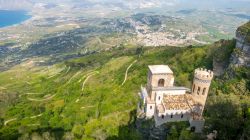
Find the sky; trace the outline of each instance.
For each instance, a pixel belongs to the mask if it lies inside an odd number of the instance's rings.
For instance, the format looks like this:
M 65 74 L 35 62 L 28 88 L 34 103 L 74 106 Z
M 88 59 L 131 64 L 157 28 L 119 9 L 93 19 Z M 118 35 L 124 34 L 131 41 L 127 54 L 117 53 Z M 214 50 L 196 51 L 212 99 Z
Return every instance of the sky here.
M 232 8 L 237 7 L 235 8 L 241 7 L 246 8 L 250 7 L 250 0 L 0 0 L 0 9 L 19 9 L 28 10 L 34 8 L 35 5 L 43 3 L 44 4 L 50 4 L 65 5 L 80 6 L 78 5 L 85 7 L 93 7 L 97 5 L 104 6 L 115 6 L 124 9 L 133 9 L 144 8 L 171 7 L 192 8 L 208 9 L 213 8 Z

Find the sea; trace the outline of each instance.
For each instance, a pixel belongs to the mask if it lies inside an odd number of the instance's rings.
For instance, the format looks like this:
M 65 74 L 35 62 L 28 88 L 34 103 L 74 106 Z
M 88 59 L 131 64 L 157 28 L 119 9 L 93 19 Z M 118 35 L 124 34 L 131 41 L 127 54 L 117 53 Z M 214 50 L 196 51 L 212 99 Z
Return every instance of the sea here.
M 27 14 L 29 13 L 25 11 L 20 11 L 4 10 L 0 10 L 0 28 L 10 26 L 17 24 L 19 24 L 28 19 L 31 18 L 31 15 Z

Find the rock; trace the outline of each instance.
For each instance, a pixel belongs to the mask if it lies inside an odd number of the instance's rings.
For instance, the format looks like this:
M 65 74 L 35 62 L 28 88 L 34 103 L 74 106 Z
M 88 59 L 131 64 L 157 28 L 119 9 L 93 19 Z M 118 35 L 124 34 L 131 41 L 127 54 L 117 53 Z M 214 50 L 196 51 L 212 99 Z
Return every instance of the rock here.
M 236 48 L 233 53 L 231 57 L 231 64 L 237 67 L 241 66 L 245 66 L 250 67 L 250 20 L 249 22 L 239 27 L 236 32 Z
M 168 132 L 168 129 L 166 125 L 162 125 L 157 127 L 155 126 L 153 120 L 147 119 L 143 118 L 145 119 L 137 118 L 136 121 L 136 127 L 138 131 L 142 134 L 143 138 L 143 139 L 154 140 L 165 140 Z
M 213 60 L 213 71 L 215 76 L 218 76 L 223 75 L 227 66 L 228 65 L 222 62 L 220 62 Z

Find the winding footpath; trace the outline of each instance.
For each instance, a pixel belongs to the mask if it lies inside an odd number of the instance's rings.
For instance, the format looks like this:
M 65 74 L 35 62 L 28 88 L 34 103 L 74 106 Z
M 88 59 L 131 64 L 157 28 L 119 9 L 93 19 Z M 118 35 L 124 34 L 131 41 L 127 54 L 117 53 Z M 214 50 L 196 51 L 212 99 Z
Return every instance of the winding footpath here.
M 39 95 L 43 93 L 23 93 L 25 94 L 20 94 L 19 97 L 22 97 L 24 95 Z
M 0 85 L 0 94 L 2 90 L 3 91 L 7 89 L 8 88 L 2 87 Z
M 125 74 L 124 80 L 122 84 L 123 85 L 124 85 L 127 79 L 129 69 L 134 65 L 132 64 L 134 64 L 138 61 L 136 60 L 134 61 L 128 66 L 126 71 Z
M 60 74 L 61 74 L 61 72 L 65 70 L 66 67 L 64 68 L 60 71 L 59 72 L 54 74 L 54 75 L 49 76 L 48 79 L 52 78 Z M 69 69 L 66 71 L 68 72 L 70 68 L 69 66 Z
M 90 108 L 95 107 L 94 104 L 93 106 L 89 106 L 81 107 L 81 109 Z
M 98 71 L 93 71 L 91 72 L 90 72 L 83 76 L 78 82 L 78 83 L 82 82 L 83 79 L 87 77 L 87 76 L 96 72 Z
M 84 89 L 84 87 L 86 83 L 89 79 L 90 78 L 99 72 L 95 71 L 95 74 L 94 72 L 91 74 L 87 76 L 87 77 L 82 84 L 82 92 Z
M 41 114 L 29 117 L 25 117 L 24 119 L 29 119 L 27 118 L 33 119 L 39 117 L 40 117 L 44 114 L 42 112 Z M 12 118 L 14 119 L 10 119 L 4 122 L 4 126 L 5 126 L 9 123 L 13 121 L 16 121 L 18 119 L 16 118 Z
M 4 122 L 5 127 L 8 123 L 9 123 L 13 121 L 17 120 L 17 118 L 12 118 L 14 119 L 10 119 Z
M 41 102 L 50 100 L 56 96 L 56 94 L 53 95 L 47 98 L 43 99 L 37 99 L 31 98 L 27 98 L 28 100 L 33 101 Z
M 72 80 L 73 79 L 82 72 L 80 71 L 79 71 L 73 75 L 68 81 L 66 84 L 66 85 L 70 83 Z
M 84 87 L 86 83 L 89 79 L 90 78 L 96 74 L 98 73 L 98 71 L 94 71 L 92 72 L 91 72 L 83 76 L 83 78 L 82 78 L 77 82 L 81 82 L 86 76 L 87 78 L 83 81 L 81 91 L 85 90 L 84 89 Z M 80 98 L 76 99 L 75 103 L 77 103 L 81 100 L 79 99 Z
M 39 117 L 40 117 L 44 114 L 42 112 L 41 114 L 29 117 L 32 119 Z
M 70 71 L 71 67 L 69 67 L 66 72 L 65 74 L 66 74 Z

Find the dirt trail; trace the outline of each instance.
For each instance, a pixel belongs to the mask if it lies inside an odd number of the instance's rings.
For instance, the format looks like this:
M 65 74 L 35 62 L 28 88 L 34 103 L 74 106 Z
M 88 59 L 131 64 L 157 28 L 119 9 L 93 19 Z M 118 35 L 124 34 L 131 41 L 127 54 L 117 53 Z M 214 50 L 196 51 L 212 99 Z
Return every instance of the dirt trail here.
M 80 99 L 79 98 L 74 102 L 77 103 L 78 103 Z
M 8 88 L 2 87 L 0 85 L 0 92 L 2 90 L 6 90 Z
M 41 113 L 41 114 L 29 117 L 31 118 L 31 119 L 39 117 L 43 115 L 43 113 Z
M 128 66 L 126 71 L 125 74 L 124 80 L 122 84 L 123 85 L 124 85 L 127 79 L 129 69 L 133 66 L 133 64 L 137 62 L 137 60 L 134 61 Z
M 43 99 L 37 99 L 31 98 L 27 98 L 28 100 L 33 101 L 41 102 L 49 100 L 55 97 L 57 95 L 55 94 L 47 98 Z
M 54 74 L 54 75 L 49 76 L 48 79 L 52 78 L 60 74 L 61 74 L 62 71 L 65 70 L 66 67 L 64 68 L 60 71 L 59 72 Z M 70 68 L 70 67 L 69 66 L 69 68 Z M 68 71 L 68 70 L 67 69 L 67 71 Z
M 80 71 L 79 71 L 73 75 L 68 81 L 66 84 L 66 85 L 70 83 L 72 79 L 73 79 L 82 72 Z
M 70 71 L 71 67 L 69 67 L 66 72 L 65 74 L 66 74 Z
M 83 79 L 87 77 L 87 76 L 96 72 L 97 71 L 93 71 L 91 72 L 90 72 L 83 76 L 78 82 L 78 83 L 82 82 Z
M 86 83 L 89 79 L 90 78 L 96 74 L 98 73 L 98 71 L 95 71 L 91 72 L 83 76 L 83 78 L 82 78 L 77 82 L 81 82 L 87 75 L 87 78 L 83 81 L 82 85 L 82 89 L 81 89 L 83 92 L 84 88 L 84 87 Z M 77 103 L 81 100 L 79 99 L 80 98 L 76 99 L 75 103 Z
M 39 126 L 41 124 L 38 123 L 36 124 L 30 124 L 26 126 Z
M 4 122 L 5 127 L 9 122 L 11 122 L 17 120 L 17 118 L 12 118 L 14 119 L 10 119 Z
M 89 108 L 96 107 L 94 106 L 84 106 L 86 107 L 81 107 L 81 109 Z
M 93 73 L 87 76 L 87 77 L 82 84 L 82 92 L 86 83 L 89 79 L 90 78 L 99 72 L 94 72 L 96 73 Z
M 39 95 L 44 93 L 23 93 L 25 94 L 20 94 L 19 97 L 22 97 L 24 95 Z
M 24 119 L 29 119 L 27 118 L 33 119 L 39 117 L 43 115 L 43 113 L 41 113 L 41 114 L 29 117 L 25 117 Z M 8 123 L 9 123 L 13 121 L 16 121 L 18 119 L 16 118 L 12 118 L 14 119 L 10 119 L 4 122 L 5 127 Z

